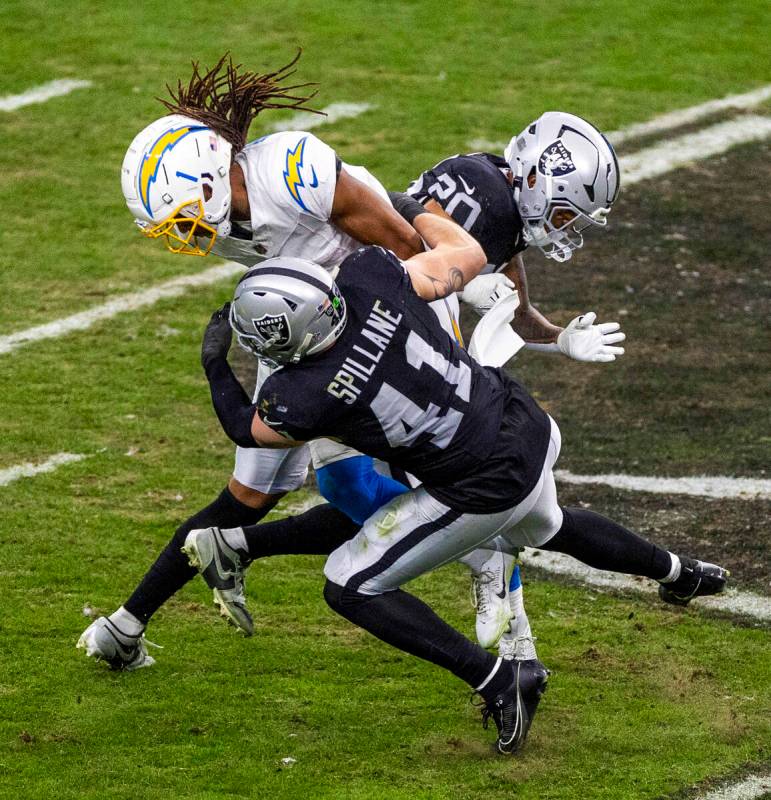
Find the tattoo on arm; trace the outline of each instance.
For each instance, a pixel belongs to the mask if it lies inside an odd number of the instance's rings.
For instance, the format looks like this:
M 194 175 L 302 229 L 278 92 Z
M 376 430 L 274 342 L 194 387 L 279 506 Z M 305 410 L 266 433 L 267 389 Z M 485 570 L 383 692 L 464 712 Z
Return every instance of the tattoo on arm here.
M 448 271 L 446 279 L 442 280 L 435 278 L 431 276 L 427 276 L 431 282 L 434 293 L 434 299 L 440 299 L 461 290 L 464 285 L 464 281 L 463 272 L 457 267 L 450 267 Z

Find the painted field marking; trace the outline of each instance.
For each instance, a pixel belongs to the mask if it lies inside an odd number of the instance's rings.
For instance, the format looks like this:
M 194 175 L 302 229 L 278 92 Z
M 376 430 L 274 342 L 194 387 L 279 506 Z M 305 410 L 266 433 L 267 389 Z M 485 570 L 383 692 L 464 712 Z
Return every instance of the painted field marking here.
M 650 579 L 594 569 L 566 555 L 543 550 L 525 548 L 522 554 L 522 560 L 528 566 L 536 567 L 552 574 L 563 576 L 603 589 L 640 592 L 650 594 L 658 590 L 658 584 Z M 702 608 L 713 609 L 754 618 L 764 622 L 771 621 L 771 598 L 749 592 L 728 589 L 720 595 L 695 599 L 691 602 Z M 300 503 L 283 504 L 275 510 L 283 515 L 298 515 L 326 501 L 319 494 L 312 494 Z
M 704 795 L 697 796 L 696 800 L 754 800 L 771 795 L 771 774 L 748 777 L 740 782 L 722 787 L 711 791 Z
M 346 103 L 342 102 L 332 104 L 322 109 L 326 116 L 305 112 L 299 112 L 286 119 L 269 126 L 269 130 L 276 132 L 291 130 L 309 130 L 324 125 L 333 123 L 341 119 L 354 118 L 377 107 L 367 103 Z
M 637 491 L 667 494 L 680 494 L 715 498 L 738 499 L 771 499 L 771 480 L 765 479 L 699 476 L 695 477 L 663 478 L 617 474 L 595 475 L 577 475 L 565 470 L 554 470 L 555 478 L 559 481 L 572 484 L 598 484 L 629 491 Z
M 771 118 L 753 115 L 749 115 L 711 126 L 693 133 L 674 138 L 632 154 L 620 157 L 619 161 L 623 183 L 627 185 L 662 175 L 678 168 L 722 154 L 734 146 L 755 141 L 761 141 L 771 136 Z
M 0 486 L 5 486 L 23 477 L 32 477 L 39 474 L 52 472 L 66 464 L 78 462 L 88 457 L 88 455 L 63 452 L 53 455 L 45 461 L 37 464 L 28 462 L 8 468 L 0 470 Z
M 742 110 L 756 107 L 771 98 L 771 85 L 766 85 L 750 92 L 729 96 L 690 107 L 663 114 L 646 122 L 631 125 L 618 131 L 609 132 L 607 136 L 615 145 L 632 138 L 654 133 L 662 133 L 699 120 L 722 111 L 732 109 Z
M 66 95 L 75 90 L 92 86 L 92 82 L 87 80 L 60 79 L 52 81 L 28 90 L 20 94 L 0 97 L 0 111 L 10 112 L 29 105 L 44 102 L 55 97 Z
M 714 125 L 698 131 L 663 141 L 640 151 L 619 157 L 623 187 L 643 180 L 659 176 L 673 170 L 722 153 L 737 145 L 767 139 L 771 134 L 771 118 L 754 115 L 750 115 Z M 502 152 L 507 143 L 498 143 L 475 140 L 472 145 L 490 145 L 489 149 L 495 152 Z
M 650 579 L 593 569 L 567 555 L 551 552 L 526 548 L 522 557 L 526 565 L 540 568 L 550 573 L 567 577 L 599 588 L 650 593 L 658 590 L 658 584 Z M 771 621 L 771 598 L 748 592 L 728 589 L 724 593 L 710 597 L 697 598 L 690 602 L 701 608 L 718 610 L 751 617 L 763 621 Z
M 157 286 L 137 292 L 121 295 L 102 304 L 62 319 L 0 337 L 0 354 L 12 352 L 18 348 L 44 339 L 57 338 L 74 331 L 86 330 L 96 323 L 125 312 L 133 311 L 152 305 L 161 300 L 181 296 L 190 288 L 212 285 L 226 278 L 231 278 L 242 273 L 245 267 L 234 262 L 226 262 L 201 272 L 175 278 Z
M 771 84 L 749 92 L 725 97 L 660 115 L 642 123 L 636 123 L 619 130 L 610 132 L 606 134 L 612 143 L 616 145 L 633 138 L 654 133 L 662 133 L 699 120 L 718 112 L 730 109 L 742 110 L 756 107 L 771 98 Z M 480 150 L 502 153 L 508 144 L 508 140 L 504 142 L 480 138 L 469 141 L 469 147 Z M 626 177 L 622 175 L 623 183 L 627 182 Z

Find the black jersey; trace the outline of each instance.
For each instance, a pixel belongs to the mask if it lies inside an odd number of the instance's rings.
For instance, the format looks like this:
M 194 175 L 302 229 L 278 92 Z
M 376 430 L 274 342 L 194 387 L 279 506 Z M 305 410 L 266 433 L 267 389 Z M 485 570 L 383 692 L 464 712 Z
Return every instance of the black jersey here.
M 477 240 L 484 250 L 489 264 L 498 269 L 507 264 L 515 254 L 525 249 L 522 231 L 522 221 L 514 199 L 513 190 L 503 172 L 509 168 L 505 158 L 485 153 L 474 153 L 466 155 L 456 155 L 444 160 L 425 172 L 408 186 L 407 192 L 423 204 L 429 199 L 437 201 L 448 214 Z
M 490 513 L 512 507 L 532 489 L 540 475 L 549 439 L 549 419 L 524 389 L 501 371 L 479 366 L 442 328 L 436 316 L 414 292 L 408 274 L 394 254 L 379 247 L 363 247 L 344 260 L 336 281 L 347 305 L 348 321 L 336 344 L 327 351 L 276 371 L 263 384 L 257 401 L 258 414 L 268 426 L 296 440 L 330 437 L 414 474 L 431 494 L 452 508 L 467 512 Z

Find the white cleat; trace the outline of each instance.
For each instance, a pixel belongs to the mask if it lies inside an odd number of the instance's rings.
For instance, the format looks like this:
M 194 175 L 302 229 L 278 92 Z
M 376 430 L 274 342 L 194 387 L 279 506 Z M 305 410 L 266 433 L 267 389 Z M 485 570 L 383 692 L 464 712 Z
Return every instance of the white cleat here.
M 244 572 L 248 557 L 247 551 L 240 548 L 230 546 L 223 535 L 222 530 L 216 527 L 192 530 L 187 536 L 182 550 L 188 557 L 190 564 L 199 571 L 207 584 L 213 590 L 214 602 L 219 608 L 221 615 L 247 636 L 251 636 L 254 631 L 253 620 L 246 606 L 244 587 Z
M 473 603 L 476 609 L 476 635 L 480 645 L 484 648 L 494 647 L 509 628 L 513 614 L 509 600 L 508 584 L 513 570 L 515 561 L 513 557 L 496 550 L 478 569 L 471 572 Z
M 504 634 L 500 639 L 498 643 L 498 649 L 499 655 L 503 660 L 526 661 L 535 660 L 537 657 L 534 643 L 537 638 L 530 635 L 522 636 L 515 636 Z
M 137 635 L 129 635 L 124 632 L 106 617 L 98 617 L 83 633 L 78 640 L 76 647 L 85 650 L 87 656 L 106 661 L 113 670 L 131 671 L 145 667 L 150 667 L 155 663 L 155 659 L 148 654 L 146 645 L 151 643 L 147 642 L 143 634 Z

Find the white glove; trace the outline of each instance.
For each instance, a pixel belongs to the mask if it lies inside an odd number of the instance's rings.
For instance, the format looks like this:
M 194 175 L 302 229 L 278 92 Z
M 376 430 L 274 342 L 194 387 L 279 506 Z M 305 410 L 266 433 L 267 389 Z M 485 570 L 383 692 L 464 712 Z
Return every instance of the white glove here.
M 593 325 L 597 315 L 593 312 L 589 312 L 572 320 L 564 330 L 558 335 L 557 344 L 561 352 L 570 358 L 580 361 L 595 362 L 610 362 L 624 353 L 624 347 L 612 346 L 625 340 L 625 334 L 620 331 L 620 325 L 615 322 Z
M 479 316 L 484 316 L 500 298 L 515 292 L 515 284 L 501 273 L 492 273 L 477 276 L 468 283 L 459 294 L 460 298 L 463 302 L 472 306 Z

